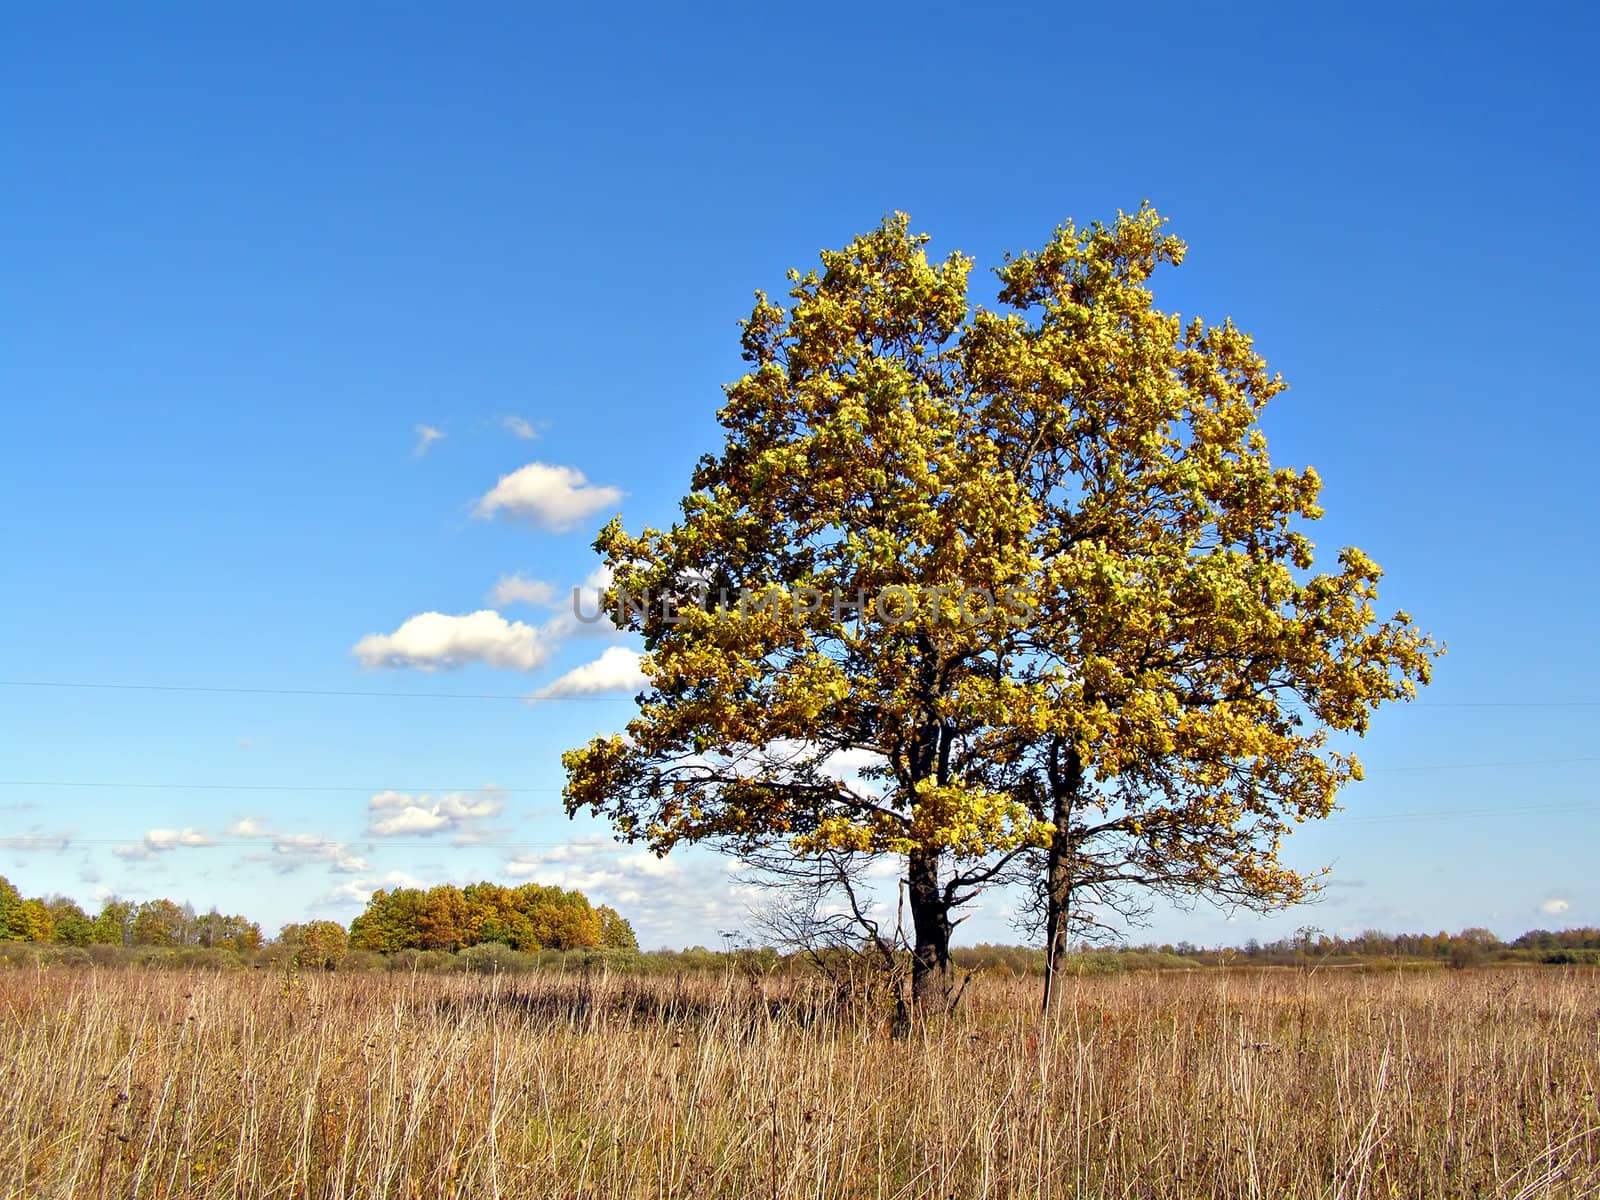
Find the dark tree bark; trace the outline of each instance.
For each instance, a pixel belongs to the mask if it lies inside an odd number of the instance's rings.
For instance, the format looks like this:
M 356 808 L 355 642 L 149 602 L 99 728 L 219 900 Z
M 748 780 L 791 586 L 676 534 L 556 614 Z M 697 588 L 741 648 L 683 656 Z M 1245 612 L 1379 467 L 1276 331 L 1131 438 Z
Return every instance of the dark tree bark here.
M 1048 851 L 1045 876 L 1046 954 L 1043 1008 L 1048 1011 L 1057 992 L 1055 985 L 1057 977 L 1065 965 L 1070 929 L 1070 904 L 1073 886 L 1073 841 L 1071 827 L 1073 811 L 1083 780 L 1082 760 L 1075 748 L 1057 743 L 1051 749 L 1049 776 L 1052 794 L 1052 820 L 1054 831 Z
M 920 1010 L 947 1003 L 950 989 L 949 966 L 949 945 L 953 926 L 949 916 L 949 904 L 939 885 L 938 871 L 939 859 L 936 853 L 923 852 L 910 854 L 908 870 L 908 897 L 914 933 L 912 984 L 913 1001 Z

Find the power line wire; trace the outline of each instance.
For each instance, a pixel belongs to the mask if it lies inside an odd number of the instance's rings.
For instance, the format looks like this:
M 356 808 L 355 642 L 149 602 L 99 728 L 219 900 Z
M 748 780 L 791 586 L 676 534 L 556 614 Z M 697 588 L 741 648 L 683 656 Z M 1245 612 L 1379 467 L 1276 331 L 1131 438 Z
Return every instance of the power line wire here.
M 243 687 L 25 680 L 0 680 L 0 686 L 26 688 L 35 688 L 281 696 L 344 697 L 462 700 L 495 701 L 515 701 L 532 704 L 562 701 L 632 702 L 633 696 L 573 695 L 540 696 L 528 694 L 492 693 L 416 692 L 376 690 Z
M 629 844 L 608 842 L 596 844 L 570 841 L 516 841 L 485 838 L 461 842 L 444 839 L 431 841 L 390 839 L 364 833 L 346 839 L 330 838 L 315 845 L 305 846 L 290 840 L 288 850 L 326 853 L 335 848 L 341 852 L 394 848 L 459 850 L 480 847 L 495 849 L 552 849 L 594 845 L 597 853 L 607 849 L 629 850 Z M 0 838 L 0 849 L 51 849 L 72 846 L 136 846 L 154 855 L 173 850 L 228 848 L 270 847 L 284 838 L 295 838 L 294 834 L 267 833 L 250 839 L 230 838 L 208 839 L 202 842 L 166 844 L 147 847 L 143 835 L 118 838 L 88 838 L 67 834 L 14 835 Z M 636 852 L 648 852 L 641 847 Z
M 393 792 L 415 794 L 478 792 L 559 794 L 564 789 L 557 787 L 504 787 L 497 785 L 476 785 L 465 787 L 378 787 L 346 785 L 233 784 L 229 783 L 175 783 L 120 781 L 21 780 L 0 779 L 0 786 L 96 789 L 304 792 L 346 792 L 369 793 Z

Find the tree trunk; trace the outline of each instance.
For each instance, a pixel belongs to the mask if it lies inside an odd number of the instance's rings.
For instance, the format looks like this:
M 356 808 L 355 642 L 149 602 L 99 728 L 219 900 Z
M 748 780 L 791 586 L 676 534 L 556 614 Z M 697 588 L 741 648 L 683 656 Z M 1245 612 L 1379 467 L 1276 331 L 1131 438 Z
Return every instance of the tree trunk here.
M 1048 850 L 1045 884 L 1046 926 L 1046 959 L 1042 1007 L 1047 1013 L 1059 990 L 1056 985 L 1068 952 L 1070 929 L 1070 904 L 1073 885 L 1074 852 L 1071 825 L 1073 809 L 1083 782 L 1082 760 L 1075 747 L 1056 744 L 1052 749 L 1049 775 L 1053 793 L 1052 820 L 1054 830 Z
M 935 852 L 913 852 L 908 858 L 908 897 L 915 937 L 912 976 L 912 994 L 915 1005 L 922 1010 L 947 1004 L 949 995 L 949 945 L 952 928 L 946 902 L 940 890 L 938 875 L 939 855 Z
M 1057 977 L 1064 967 L 1068 945 L 1070 904 L 1072 886 L 1069 838 L 1063 823 L 1058 825 L 1049 847 L 1046 877 L 1046 946 L 1045 975 L 1042 1006 L 1048 1012 L 1057 993 Z M 1057 806 L 1058 818 L 1062 806 L 1058 800 Z

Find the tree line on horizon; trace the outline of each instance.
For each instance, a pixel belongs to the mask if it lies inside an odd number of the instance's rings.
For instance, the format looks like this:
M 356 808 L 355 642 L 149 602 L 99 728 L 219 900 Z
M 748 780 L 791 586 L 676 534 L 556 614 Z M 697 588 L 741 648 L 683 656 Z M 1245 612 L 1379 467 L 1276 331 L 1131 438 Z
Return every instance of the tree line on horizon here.
M 347 926 L 333 920 L 285 924 L 275 940 L 265 937 L 259 924 L 242 915 L 225 915 L 214 909 L 201 915 L 191 905 L 164 898 L 135 902 L 111 896 L 93 917 L 68 896 L 24 897 L 8 879 L 0 875 L 0 940 L 74 946 L 187 947 L 251 951 L 272 941 L 313 950 L 329 960 L 337 960 L 348 948 L 388 954 L 403 950 L 459 950 L 483 943 L 500 943 L 518 951 L 594 949 L 638 950 L 632 925 L 609 905 L 595 906 L 580 892 L 533 883 L 508 888 L 490 882 L 374 891 L 364 911 Z
M 640 949 L 631 924 L 609 905 L 593 905 L 582 893 L 533 883 L 510 887 L 488 882 L 376 891 L 349 927 L 329 919 L 287 924 L 270 940 L 247 916 L 206 912 L 163 898 L 138 903 L 111 897 L 93 917 L 66 896 L 26 898 L 0 875 L 0 941 L 84 947 L 95 945 L 149 948 L 189 948 L 254 951 L 271 944 L 292 947 L 306 961 L 332 966 L 352 951 L 388 956 L 409 951 L 453 953 L 496 944 L 518 952 L 589 950 L 636 952 Z M 1153 966 L 1284 965 L 1324 962 L 1400 959 L 1463 966 L 1496 961 L 1600 964 L 1600 929 L 1585 927 L 1554 931 L 1535 928 L 1507 941 L 1483 927 L 1436 933 L 1389 933 L 1375 929 L 1348 936 L 1308 929 L 1275 941 L 1246 940 L 1241 946 L 1204 947 L 1188 942 L 1101 947 L 1082 944 L 1073 953 L 1082 961 L 1143 958 Z M 1034 973 L 1044 968 L 1038 947 L 982 944 L 958 949 L 957 964 L 964 969 Z M 680 965 L 708 965 L 731 955 L 696 946 L 667 954 Z

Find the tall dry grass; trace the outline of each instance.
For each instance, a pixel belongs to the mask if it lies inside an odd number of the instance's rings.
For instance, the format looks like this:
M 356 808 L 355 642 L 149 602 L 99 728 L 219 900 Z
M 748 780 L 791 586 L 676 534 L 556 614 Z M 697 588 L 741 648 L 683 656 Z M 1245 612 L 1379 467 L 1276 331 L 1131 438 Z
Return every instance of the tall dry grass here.
M 877 1020 L 848 1014 L 806 984 L 723 980 L 426 977 L 17 970 L 0 973 L 0 1194 L 57 1197 L 1343 1197 L 1586 1196 L 1600 1191 L 1600 975 L 1554 970 L 1410 974 L 1197 973 L 1111 977 L 1070 983 L 1057 1021 L 1041 1027 L 1032 984 L 979 980 L 956 1017 L 892 1039 Z

